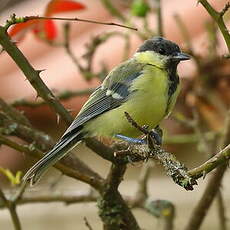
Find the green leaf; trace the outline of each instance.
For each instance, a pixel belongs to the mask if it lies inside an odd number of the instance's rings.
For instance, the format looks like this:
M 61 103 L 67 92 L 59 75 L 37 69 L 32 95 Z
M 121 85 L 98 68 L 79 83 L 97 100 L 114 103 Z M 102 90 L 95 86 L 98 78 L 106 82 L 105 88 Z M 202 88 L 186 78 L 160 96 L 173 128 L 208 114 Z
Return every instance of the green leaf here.
M 150 10 L 150 8 L 148 4 L 143 0 L 134 0 L 131 6 L 131 13 L 135 16 L 141 17 L 145 17 Z

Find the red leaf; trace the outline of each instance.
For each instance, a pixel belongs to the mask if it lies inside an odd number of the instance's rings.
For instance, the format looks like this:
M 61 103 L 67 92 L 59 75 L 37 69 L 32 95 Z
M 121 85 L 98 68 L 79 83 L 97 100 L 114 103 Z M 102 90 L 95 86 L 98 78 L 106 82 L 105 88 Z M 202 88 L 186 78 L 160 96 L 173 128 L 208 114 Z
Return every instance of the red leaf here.
M 10 37 L 15 38 L 18 40 L 21 40 L 25 35 L 28 30 L 31 30 L 36 27 L 39 22 L 39 20 L 29 20 L 29 21 L 22 23 L 17 24 L 11 27 L 8 33 Z
M 57 36 L 57 29 L 55 25 L 54 21 L 50 20 L 45 20 L 44 23 L 44 30 L 46 35 L 46 39 L 50 40 L 54 40 Z
M 35 33 L 38 38 L 42 38 L 43 39 L 52 41 L 53 40 L 57 37 L 57 29 L 53 20 L 38 20 L 40 21 L 38 25 L 34 28 L 33 32 Z
M 51 16 L 51 15 L 65 12 L 76 11 L 80 10 L 85 9 L 85 6 L 81 3 L 70 0 L 51 0 L 47 6 L 45 14 L 45 16 Z

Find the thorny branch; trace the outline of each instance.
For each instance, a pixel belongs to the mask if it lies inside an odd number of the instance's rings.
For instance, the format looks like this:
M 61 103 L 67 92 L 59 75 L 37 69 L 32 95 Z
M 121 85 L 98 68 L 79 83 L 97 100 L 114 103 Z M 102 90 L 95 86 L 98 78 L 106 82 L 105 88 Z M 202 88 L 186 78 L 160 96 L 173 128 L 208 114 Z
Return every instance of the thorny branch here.
M 230 52 L 230 35 L 228 29 L 225 24 L 223 18 L 224 14 L 228 11 L 230 7 L 230 3 L 228 1 L 222 11 L 218 12 L 211 6 L 207 0 L 199 0 L 198 2 L 202 4 L 203 6 L 214 20 L 217 23 L 220 30 L 225 40 L 226 44 L 228 48 L 229 54 Z

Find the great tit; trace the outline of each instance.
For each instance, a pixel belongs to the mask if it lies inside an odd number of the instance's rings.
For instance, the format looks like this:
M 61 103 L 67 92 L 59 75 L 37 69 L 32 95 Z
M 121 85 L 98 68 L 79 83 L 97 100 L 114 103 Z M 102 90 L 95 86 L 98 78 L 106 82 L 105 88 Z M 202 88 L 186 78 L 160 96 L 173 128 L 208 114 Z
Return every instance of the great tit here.
M 189 56 L 181 51 L 178 45 L 161 37 L 155 37 L 145 41 L 137 50 L 133 57 L 115 67 L 107 76 L 99 87 L 93 92 L 72 123 L 52 149 L 30 169 L 28 170 L 23 179 L 24 181 L 31 180 L 34 184 L 48 168 L 53 165 L 62 158 L 73 148 L 85 138 L 92 137 L 108 137 L 115 138 L 119 136 L 133 137 L 137 137 L 142 134 L 128 122 L 125 116 L 125 111 L 140 125 L 147 125 L 151 128 L 155 128 L 171 111 L 175 103 L 180 89 L 179 78 L 177 72 L 177 66 L 181 60 L 188 60 Z

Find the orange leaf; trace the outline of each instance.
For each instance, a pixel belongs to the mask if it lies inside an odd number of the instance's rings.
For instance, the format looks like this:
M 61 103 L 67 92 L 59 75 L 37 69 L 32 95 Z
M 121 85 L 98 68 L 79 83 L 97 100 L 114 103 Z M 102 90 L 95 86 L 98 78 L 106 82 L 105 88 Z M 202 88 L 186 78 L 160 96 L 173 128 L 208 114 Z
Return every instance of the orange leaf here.
M 50 15 L 66 12 L 75 11 L 85 9 L 85 6 L 81 3 L 70 0 L 51 0 L 47 6 L 45 14 L 45 16 L 52 16 Z
M 32 20 L 22 23 L 17 24 L 11 27 L 8 33 L 10 37 L 14 38 L 14 39 L 16 38 L 17 40 L 21 40 L 25 35 L 28 30 L 31 30 L 36 27 L 39 22 L 39 20 Z

